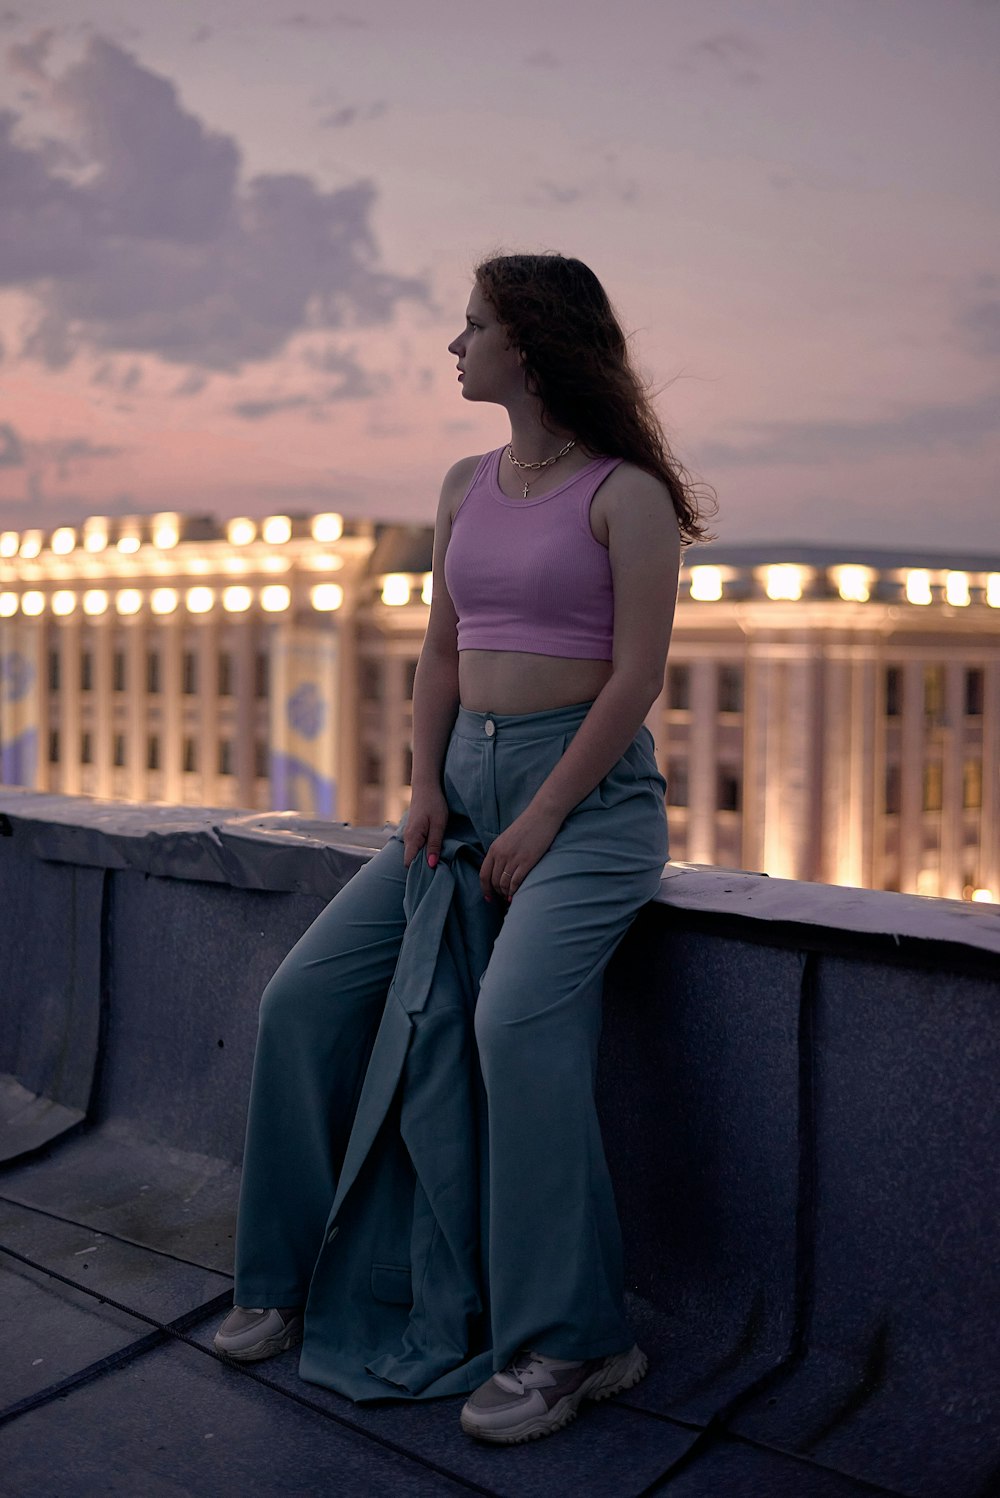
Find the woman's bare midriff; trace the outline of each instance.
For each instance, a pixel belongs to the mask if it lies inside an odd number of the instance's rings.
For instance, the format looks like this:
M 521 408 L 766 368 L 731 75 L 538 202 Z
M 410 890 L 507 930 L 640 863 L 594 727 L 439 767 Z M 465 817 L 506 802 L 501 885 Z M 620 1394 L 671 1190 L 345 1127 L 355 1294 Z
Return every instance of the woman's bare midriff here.
M 596 697 L 612 674 L 612 662 L 592 659 L 572 659 L 521 652 L 465 650 L 459 653 L 459 686 L 461 704 L 469 711 L 510 715 L 544 711 L 592 700 Z

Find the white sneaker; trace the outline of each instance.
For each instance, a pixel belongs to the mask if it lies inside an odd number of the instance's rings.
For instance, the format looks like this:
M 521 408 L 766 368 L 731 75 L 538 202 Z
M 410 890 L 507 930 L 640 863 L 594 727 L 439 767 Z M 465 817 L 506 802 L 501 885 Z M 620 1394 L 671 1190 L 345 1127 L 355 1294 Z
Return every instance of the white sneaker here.
M 649 1361 L 636 1345 L 626 1352 L 602 1358 L 579 1361 L 557 1359 L 525 1350 L 518 1354 L 510 1364 L 477 1389 L 465 1404 L 461 1416 L 461 1428 L 468 1434 L 482 1440 L 505 1444 L 519 1443 L 550 1434 L 573 1421 L 584 1398 L 599 1401 L 632 1387 L 646 1374 Z
M 244 1361 L 253 1361 L 266 1359 L 285 1351 L 301 1339 L 303 1326 L 303 1312 L 301 1307 L 285 1308 L 246 1308 L 234 1306 L 221 1325 L 215 1336 L 213 1344 L 217 1351 L 232 1359 Z

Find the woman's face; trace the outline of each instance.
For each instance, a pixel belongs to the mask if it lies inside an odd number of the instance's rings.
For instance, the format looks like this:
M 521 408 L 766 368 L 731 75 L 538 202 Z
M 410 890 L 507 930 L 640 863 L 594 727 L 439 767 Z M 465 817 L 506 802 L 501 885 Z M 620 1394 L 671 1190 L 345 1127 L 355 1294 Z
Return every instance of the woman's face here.
M 501 402 L 525 389 L 520 351 L 508 344 L 508 333 L 497 320 L 492 305 L 475 284 L 468 300 L 465 329 L 448 345 L 449 352 L 456 356 L 459 368 L 464 372 L 458 376 L 465 398 Z

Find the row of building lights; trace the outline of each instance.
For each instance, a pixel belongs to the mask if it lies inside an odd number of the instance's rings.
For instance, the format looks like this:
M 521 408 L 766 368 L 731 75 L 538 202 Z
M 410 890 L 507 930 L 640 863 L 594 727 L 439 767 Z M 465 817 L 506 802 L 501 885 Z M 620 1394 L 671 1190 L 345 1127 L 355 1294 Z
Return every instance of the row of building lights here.
M 32 618 L 43 614 L 48 603 L 56 616 L 73 615 L 79 602 L 84 614 L 94 617 L 107 613 L 112 605 L 112 595 L 105 589 L 87 589 L 80 599 L 74 590 L 60 589 L 50 595 L 33 588 L 20 594 L 10 591 L 0 592 L 0 618 L 10 618 L 19 612 Z M 217 590 L 207 586 L 195 586 L 182 591 L 170 587 L 153 588 L 148 595 L 150 610 L 157 615 L 172 615 L 183 604 L 189 613 L 202 614 L 210 612 L 217 603 Z M 410 603 L 413 590 L 412 580 L 407 574 L 388 574 L 382 580 L 381 601 L 390 606 L 401 606 Z M 344 590 L 338 583 L 316 583 L 309 591 L 310 604 L 319 612 L 339 610 L 344 600 Z M 258 601 L 264 612 L 279 613 L 289 609 L 292 602 L 291 588 L 283 584 L 270 584 L 259 588 Z M 218 599 L 226 612 L 235 613 L 247 612 L 254 605 L 254 590 L 241 584 L 223 588 Z M 142 609 L 145 595 L 141 589 L 125 588 L 114 592 L 113 605 L 117 613 L 126 616 L 138 614 Z M 423 574 L 420 599 L 429 606 L 431 599 L 432 574 Z
M 39 590 L 29 590 L 20 595 L 12 592 L 0 592 L 0 618 L 10 617 L 19 611 L 26 616 L 39 616 L 46 610 L 47 595 Z M 342 606 L 344 594 L 341 585 L 321 582 L 310 589 L 310 601 L 317 611 L 332 611 Z M 290 608 L 292 600 L 291 590 L 284 584 L 266 585 L 259 590 L 259 605 L 265 612 L 278 613 Z M 197 585 L 184 591 L 183 605 L 191 614 L 209 613 L 216 605 L 216 589 Z M 247 612 L 254 603 L 254 589 L 239 585 L 223 588 L 220 601 L 224 610 L 233 613 Z M 156 615 L 169 615 L 177 610 L 181 602 L 180 591 L 172 588 L 154 588 L 149 595 L 150 610 Z M 107 590 L 100 589 L 85 590 L 80 601 L 83 613 L 99 617 L 109 611 L 113 599 Z M 138 614 L 143 607 L 144 595 L 140 589 L 126 588 L 117 591 L 113 597 L 115 611 L 126 616 Z M 79 598 L 73 590 L 57 590 L 51 594 L 51 609 L 54 615 L 66 616 L 75 612 Z
M 929 569 L 914 568 L 906 571 L 903 584 L 905 600 L 916 605 L 931 605 L 934 601 L 934 586 L 941 587 L 944 601 L 953 606 L 962 607 L 971 604 L 970 577 L 966 571 L 945 571 L 942 583 Z M 813 573 L 811 568 L 789 563 L 778 563 L 755 569 L 755 574 L 763 586 L 767 597 L 773 600 L 799 600 Z M 856 602 L 867 602 L 879 575 L 874 569 L 857 564 L 844 564 L 830 569 L 830 575 L 841 599 Z M 735 575 L 733 570 L 701 563 L 690 568 L 690 598 L 699 601 L 717 601 L 723 598 L 724 583 Z M 988 573 L 980 584 L 988 606 L 1000 608 L 1000 572 Z
M 972 603 L 969 572 L 951 570 L 936 574 L 925 568 L 911 568 L 903 574 L 903 592 L 907 601 L 916 605 L 932 605 L 936 586 L 946 604 L 960 608 Z M 274 514 L 258 522 L 248 517 L 233 518 L 226 523 L 226 538 L 233 547 L 245 547 L 258 540 L 278 546 L 292 539 L 292 517 Z M 753 569 L 768 599 L 798 601 L 815 573 L 813 568 L 792 563 L 777 563 Z M 875 569 L 859 564 L 843 564 L 828 569 L 841 600 L 866 603 L 879 576 Z M 734 568 L 699 563 L 689 568 L 689 597 L 696 601 L 717 601 L 723 599 L 725 584 L 739 575 Z M 38 530 L 0 532 L 0 558 L 36 558 L 45 546 L 45 532 Z M 153 545 L 162 550 L 179 545 L 182 517 L 174 512 L 151 516 L 148 531 Z M 110 546 L 109 521 L 103 517 L 90 517 L 83 523 L 80 541 L 85 552 L 98 553 Z M 319 544 L 331 544 L 343 536 L 343 516 L 331 512 L 310 517 L 310 535 Z M 139 520 L 132 519 L 121 522 L 122 533 L 114 544 L 119 554 L 136 554 L 144 542 Z M 393 574 L 383 580 L 382 601 L 392 606 L 409 602 L 410 584 L 403 574 Z M 66 555 L 77 549 L 77 531 L 69 526 L 52 531 L 48 545 L 53 554 Z M 975 580 L 989 606 L 1000 608 L 1000 572 L 993 572 Z M 42 612 L 33 593 L 27 612 Z M 425 582 L 422 599 L 429 604 L 429 583 Z M 233 604 L 234 612 L 251 605 Z M 203 597 L 206 589 L 188 591 Z M 55 611 L 72 612 L 71 604 Z M 7 614 L 17 611 L 7 601 Z M 193 612 L 206 611 L 189 604 Z M 239 588 L 230 590 L 236 596 L 241 596 Z M 328 602 L 316 607 L 332 607 Z
M 69 555 L 80 545 L 87 553 L 100 553 L 110 547 L 110 521 L 105 517 L 89 517 L 83 524 L 79 538 L 75 527 L 64 526 L 53 531 L 48 539 L 48 548 L 54 555 Z M 291 540 L 293 528 L 291 516 L 273 515 L 259 521 L 246 517 L 238 517 L 226 523 L 226 538 L 232 546 L 245 546 L 259 539 L 269 544 L 279 545 Z M 36 558 L 46 547 L 46 532 L 32 529 L 24 532 L 6 531 L 0 533 L 0 558 Z M 148 538 L 157 549 L 171 549 L 180 543 L 182 517 L 174 513 L 164 513 L 150 517 Z M 335 513 L 313 515 L 310 522 L 310 534 L 313 540 L 325 545 L 339 540 L 343 534 L 343 517 Z M 143 543 L 143 528 L 140 520 L 123 520 L 115 547 L 121 554 L 135 554 Z
M 796 600 L 802 598 L 804 569 L 791 564 L 774 564 L 761 570 L 765 592 L 771 600 Z M 870 598 L 871 569 L 844 565 L 833 570 L 841 599 L 862 602 Z M 700 601 L 717 601 L 723 597 L 723 569 L 701 564 L 690 569 L 690 598 Z M 0 617 L 10 617 L 19 611 L 32 617 L 45 611 L 47 595 L 37 589 L 22 593 L 0 592 Z M 383 604 L 394 607 L 410 604 L 414 582 L 408 574 L 388 574 L 381 580 L 380 599 Z M 911 569 L 905 577 L 904 592 L 908 603 L 927 606 L 934 601 L 932 575 L 925 569 Z M 942 597 L 950 606 L 963 607 L 972 603 L 968 573 L 951 571 L 945 574 Z M 338 583 L 320 583 L 310 589 L 311 606 L 320 611 L 336 610 L 343 604 L 344 590 Z M 260 606 L 267 612 L 279 612 L 291 606 L 291 590 L 285 585 L 271 584 L 259 589 Z M 250 587 L 235 585 L 222 589 L 221 602 L 227 612 L 245 612 L 251 608 L 255 597 Z M 215 606 L 216 590 L 206 586 L 188 588 L 184 594 L 185 607 L 192 613 L 207 613 Z M 150 607 L 155 614 L 169 614 L 178 608 L 181 594 L 175 589 L 164 587 L 151 590 Z M 142 591 L 126 588 L 115 593 L 115 607 L 120 614 L 135 614 L 142 608 Z M 82 595 L 83 612 L 94 616 L 109 609 L 109 593 L 93 588 Z M 77 594 L 64 588 L 50 595 L 53 614 L 68 615 L 76 609 Z M 1000 608 L 1000 572 L 987 574 L 983 596 L 988 606 Z M 419 599 L 429 607 L 432 595 L 432 573 L 423 574 Z

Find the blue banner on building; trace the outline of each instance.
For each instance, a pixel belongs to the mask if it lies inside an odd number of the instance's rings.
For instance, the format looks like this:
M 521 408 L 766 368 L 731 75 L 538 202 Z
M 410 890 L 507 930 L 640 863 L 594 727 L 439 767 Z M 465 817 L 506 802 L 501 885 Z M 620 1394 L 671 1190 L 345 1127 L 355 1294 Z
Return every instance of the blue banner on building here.
M 16 649 L 0 649 L 0 783 L 33 787 L 37 785 L 39 727 L 38 718 L 37 668 L 30 656 Z
M 271 744 L 271 803 L 274 810 L 297 810 L 314 817 L 334 819 L 337 813 L 337 760 L 339 677 L 339 641 L 334 633 L 303 630 L 284 624 L 275 627 L 271 648 L 272 698 Z

